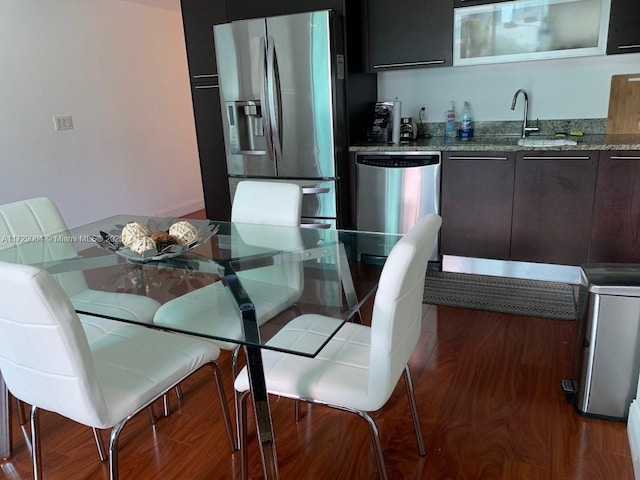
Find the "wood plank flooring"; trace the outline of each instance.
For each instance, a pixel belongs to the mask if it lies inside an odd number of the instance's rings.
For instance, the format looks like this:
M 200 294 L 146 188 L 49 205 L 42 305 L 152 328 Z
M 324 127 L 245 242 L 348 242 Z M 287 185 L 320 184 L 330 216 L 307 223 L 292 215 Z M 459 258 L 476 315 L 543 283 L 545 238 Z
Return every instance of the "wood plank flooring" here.
M 422 333 L 410 364 L 414 379 L 427 453 L 422 459 L 418 454 L 404 389 L 401 382 L 386 407 L 375 415 L 381 434 L 390 479 L 555 479 L 559 480 L 580 479 L 617 480 L 634 479 L 625 423 L 580 417 L 561 393 L 560 380 L 571 375 L 575 323 L 569 322 L 425 305 Z M 173 413 L 152 428 L 147 414 L 138 415 L 124 430 L 120 442 L 121 478 L 140 480 L 163 479 L 239 479 L 239 456 L 229 454 L 213 382 L 207 369 L 199 371 L 183 385 L 185 396 L 180 406 L 173 395 Z M 286 399 L 271 398 L 281 479 L 378 479 L 366 425 L 355 416 L 315 406 L 306 411 L 299 424 L 293 421 L 293 404 Z M 44 477 L 49 480 L 108 479 L 108 466 L 99 462 L 91 431 L 53 414 L 41 412 Z M 14 456 L 0 463 L 0 479 L 32 479 L 29 446 L 14 414 Z M 253 435 L 249 453 L 251 479 L 262 478 L 256 443 Z M 232 386 L 228 353 L 224 351 L 219 362 L 226 379 L 227 395 L 231 406 Z

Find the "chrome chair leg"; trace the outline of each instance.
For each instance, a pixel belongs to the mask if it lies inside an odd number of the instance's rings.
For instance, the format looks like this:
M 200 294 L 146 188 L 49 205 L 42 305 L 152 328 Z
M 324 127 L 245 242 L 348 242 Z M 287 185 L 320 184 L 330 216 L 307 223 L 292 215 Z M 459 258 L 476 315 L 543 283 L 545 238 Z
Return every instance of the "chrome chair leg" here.
M 118 444 L 119 436 L 123 428 L 127 422 L 131 417 L 130 415 L 121 422 L 113 427 L 110 435 L 109 446 L 109 480 L 118 480 L 119 476 L 118 453 Z
M 415 430 L 419 452 L 420 456 L 425 456 L 426 454 L 425 446 L 418 413 L 416 400 L 409 366 L 405 365 L 404 376 L 407 393 Z
M 182 401 L 183 397 L 184 397 L 183 392 L 180 385 L 176 385 L 175 390 L 177 398 L 180 401 Z
M 107 459 L 107 454 L 105 453 L 104 444 L 102 437 L 98 429 L 96 428 L 92 428 L 96 445 L 99 453 L 100 461 L 103 462 Z
M 41 450 L 39 430 L 38 428 L 39 418 L 39 410 L 37 406 L 32 406 L 30 420 L 31 418 L 31 434 L 32 462 L 33 466 L 34 480 L 40 480 L 42 476 Z
M 247 406 L 246 401 L 249 395 L 249 391 L 246 391 L 238 395 L 239 399 L 239 406 L 240 408 L 238 416 L 239 423 L 238 424 L 238 431 L 240 435 L 239 444 L 241 468 L 241 480 L 248 480 L 248 457 L 247 434 Z
M 230 448 L 232 452 L 238 449 L 233 433 L 233 428 L 231 423 L 231 419 L 226 399 L 223 382 L 219 366 L 214 361 L 210 364 L 213 371 L 219 398 L 223 415 L 223 419 L 224 421 Z
M 239 449 L 240 441 L 240 423 L 239 414 L 241 406 L 240 405 L 240 396 L 238 392 L 233 388 L 236 429 L 236 438 L 235 443 Z M 231 360 L 232 376 L 234 382 L 238 374 L 238 361 L 241 348 L 239 344 L 232 352 Z
M 154 409 L 152 405 L 150 404 L 148 407 L 149 417 L 150 415 L 150 420 L 152 425 L 156 425 L 158 421 L 157 416 Z
M 170 412 L 170 403 L 168 394 L 164 394 L 166 395 L 163 395 L 163 408 L 164 416 L 167 417 L 169 416 Z
M 301 420 L 301 411 L 300 400 L 296 400 L 298 399 L 294 400 L 294 413 L 295 421 L 298 422 Z
M 380 440 L 378 428 L 375 422 L 369 413 L 362 411 L 351 410 L 357 414 L 368 423 L 373 446 L 380 477 L 383 480 L 388 480 L 388 477 L 385 464 L 382 446 Z

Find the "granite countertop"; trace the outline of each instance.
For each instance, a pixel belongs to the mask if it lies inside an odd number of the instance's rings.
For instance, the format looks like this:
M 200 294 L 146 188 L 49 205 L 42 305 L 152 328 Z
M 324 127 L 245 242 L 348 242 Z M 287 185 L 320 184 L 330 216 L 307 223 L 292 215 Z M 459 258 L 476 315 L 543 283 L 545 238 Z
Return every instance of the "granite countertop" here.
M 589 151 L 616 150 L 640 150 L 640 135 L 620 135 L 586 134 L 580 137 L 566 137 L 567 139 L 576 140 L 578 145 L 546 146 L 527 147 L 518 145 L 519 136 L 478 136 L 466 141 L 438 136 L 397 144 L 389 144 L 363 143 L 350 145 L 349 152 L 401 151 L 568 151 L 574 151 L 578 150 Z M 553 139 L 553 136 L 542 136 L 530 135 L 528 139 Z

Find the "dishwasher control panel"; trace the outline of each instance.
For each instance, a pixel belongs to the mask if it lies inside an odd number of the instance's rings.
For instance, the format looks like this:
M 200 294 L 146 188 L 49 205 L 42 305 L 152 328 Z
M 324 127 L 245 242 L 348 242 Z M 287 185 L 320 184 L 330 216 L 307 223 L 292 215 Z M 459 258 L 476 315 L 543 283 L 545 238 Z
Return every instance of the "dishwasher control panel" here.
M 428 153 L 412 154 L 403 152 L 385 153 L 375 154 L 356 154 L 356 164 L 387 168 L 403 168 L 420 167 L 432 165 L 437 165 L 441 163 L 441 156 L 439 152 L 433 153 Z

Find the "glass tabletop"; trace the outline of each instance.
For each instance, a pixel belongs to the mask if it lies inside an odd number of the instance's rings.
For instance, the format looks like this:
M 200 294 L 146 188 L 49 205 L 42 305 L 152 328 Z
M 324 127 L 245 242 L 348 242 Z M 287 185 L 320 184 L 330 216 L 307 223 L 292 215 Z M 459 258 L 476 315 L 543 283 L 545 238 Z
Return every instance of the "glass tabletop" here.
M 176 247 L 177 255 L 156 255 L 151 259 L 123 253 L 122 227 L 132 221 L 160 231 L 181 220 L 130 215 L 119 215 L 68 231 L 57 232 L 46 237 L 0 239 L 0 260 L 40 266 L 56 276 L 69 295 L 78 313 L 99 316 L 199 336 L 233 344 L 251 345 L 314 357 L 344 323 L 352 318 L 375 290 L 385 256 L 402 236 L 370 232 L 273 226 L 187 219 L 201 237 L 184 248 Z M 104 302 L 74 302 L 74 294 L 79 284 L 83 284 L 97 294 L 126 294 L 129 302 L 141 297 L 152 298 L 159 305 L 151 322 L 141 322 L 104 309 Z M 292 319 L 305 314 L 318 315 L 315 327 L 319 334 L 309 336 L 304 344 L 264 345 Z M 255 326 L 247 323 L 245 311 L 255 311 Z

